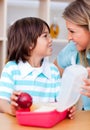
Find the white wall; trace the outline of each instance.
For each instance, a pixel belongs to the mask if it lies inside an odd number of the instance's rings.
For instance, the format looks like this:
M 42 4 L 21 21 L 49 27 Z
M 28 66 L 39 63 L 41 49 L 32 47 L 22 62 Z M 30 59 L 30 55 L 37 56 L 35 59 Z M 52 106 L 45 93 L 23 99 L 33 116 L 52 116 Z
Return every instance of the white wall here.
M 35 17 L 39 16 L 39 1 L 35 1 L 33 0 L 33 2 L 30 0 L 8 0 L 8 4 L 7 15 L 7 22 L 8 26 L 10 25 L 15 21 L 20 18 L 30 16 L 35 16 Z M 62 17 L 62 13 L 65 7 L 65 5 L 66 7 L 68 3 L 64 2 L 60 2 L 61 1 L 57 2 L 51 2 L 50 17 L 50 22 L 51 24 L 54 20 L 55 17 L 57 20 L 57 24 L 59 25 L 60 29 L 60 33 L 58 37 L 63 39 L 64 38 L 66 39 L 67 38 L 66 35 L 67 35 L 65 23 L 64 19 Z

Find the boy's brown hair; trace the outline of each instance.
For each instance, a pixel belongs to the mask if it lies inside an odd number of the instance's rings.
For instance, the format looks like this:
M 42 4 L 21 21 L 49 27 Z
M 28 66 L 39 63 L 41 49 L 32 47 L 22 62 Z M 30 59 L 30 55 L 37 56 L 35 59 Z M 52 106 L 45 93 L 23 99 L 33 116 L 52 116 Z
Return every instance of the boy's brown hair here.
M 27 18 L 23 18 L 18 20 L 12 25 L 10 27 L 8 30 L 7 40 L 8 38 L 7 47 L 7 60 L 10 61 L 14 60 L 17 64 L 19 61 L 20 60 L 24 61 L 23 62 L 27 61 L 31 54 L 31 52 L 35 47 L 37 42 L 37 38 L 44 32 L 45 27 L 47 27 L 50 33 L 50 29 L 47 23 L 43 20 L 39 18 L 31 17 L 25 17 Z M 30 45 L 32 48 L 32 50 L 30 50 Z

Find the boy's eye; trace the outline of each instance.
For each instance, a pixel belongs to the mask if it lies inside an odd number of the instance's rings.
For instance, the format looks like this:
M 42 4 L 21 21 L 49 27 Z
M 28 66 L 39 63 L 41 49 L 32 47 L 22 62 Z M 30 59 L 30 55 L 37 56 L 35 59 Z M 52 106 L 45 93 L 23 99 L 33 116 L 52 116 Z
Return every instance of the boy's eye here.
M 47 33 L 46 35 L 45 33 L 44 37 L 48 37 Z
M 48 33 L 49 34 L 44 34 L 45 39 L 46 38 L 50 38 L 50 34 Z
M 50 34 L 48 33 L 44 33 L 43 32 L 42 37 L 47 38 L 51 37 L 50 36 Z

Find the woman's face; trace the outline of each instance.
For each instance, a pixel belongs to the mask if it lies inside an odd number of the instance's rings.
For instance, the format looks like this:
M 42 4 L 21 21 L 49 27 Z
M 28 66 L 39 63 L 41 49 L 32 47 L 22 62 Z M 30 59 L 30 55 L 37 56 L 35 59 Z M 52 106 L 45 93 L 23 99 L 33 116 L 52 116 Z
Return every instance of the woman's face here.
M 71 22 L 67 21 L 66 20 L 66 24 L 68 31 L 68 38 L 69 42 L 70 40 L 74 41 L 78 51 L 82 51 L 86 49 L 88 45 L 89 43 L 90 45 L 90 32 L 85 28 L 77 25 Z

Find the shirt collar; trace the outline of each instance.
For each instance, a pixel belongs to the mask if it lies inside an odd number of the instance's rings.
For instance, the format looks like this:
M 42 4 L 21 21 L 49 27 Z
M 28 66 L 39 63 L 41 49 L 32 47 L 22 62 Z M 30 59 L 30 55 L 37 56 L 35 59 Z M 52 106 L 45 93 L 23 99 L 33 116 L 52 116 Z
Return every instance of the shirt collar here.
M 45 58 L 43 61 L 42 66 L 39 68 L 32 67 L 28 62 L 25 62 L 19 61 L 18 66 L 21 73 L 21 77 L 23 78 L 27 76 L 28 74 L 32 73 L 32 77 L 35 79 L 38 75 L 42 73 L 43 74 L 48 78 L 51 78 L 50 63 L 47 61 L 49 60 Z

